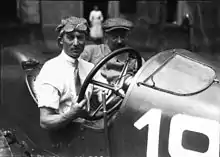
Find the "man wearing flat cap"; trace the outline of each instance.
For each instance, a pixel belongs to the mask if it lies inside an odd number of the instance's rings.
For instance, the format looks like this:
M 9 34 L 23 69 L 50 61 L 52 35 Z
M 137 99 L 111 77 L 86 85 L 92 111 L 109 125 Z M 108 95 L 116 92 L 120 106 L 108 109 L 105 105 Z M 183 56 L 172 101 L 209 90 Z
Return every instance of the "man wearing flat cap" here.
M 90 85 L 87 89 L 85 99 L 78 103 L 77 104 L 77 99 L 81 86 L 81 84 L 85 79 L 88 74 L 94 66 L 93 64 L 86 61 L 80 58 L 80 56 L 84 49 L 85 45 L 85 41 L 88 28 L 87 21 L 83 18 L 74 17 L 70 17 L 62 20 L 60 25 L 55 29 L 59 32 L 58 40 L 58 44 L 62 49 L 61 53 L 56 57 L 49 60 L 44 64 L 35 82 L 36 92 L 38 102 L 38 106 L 40 110 L 40 124 L 42 128 L 50 129 L 54 129 L 62 127 L 74 120 L 82 116 L 83 111 L 84 112 L 86 103 L 89 101 L 90 93 L 92 93 L 93 88 Z M 96 75 L 96 79 L 100 81 L 106 82 L 99 72 L 99 75 Z
M 122 18 L 108 18 L 103 24 L 103 29 L 105 33 L 104 38 L 104 44 L 98 45 L 89 45 L 85 47 L 84 51 L 81 56 L 83 59 L 95 64 L 97 64 L 103 57 L 116 50 L 125 47 L 126 45 L 125 41 L 126 39 L 133 27 L 133 23 L 132 22 Z M 113 59 L 108 63 L 107 63 L 105 67 L 104 66 L 101 72 L 104 77 L 110 82 L 118 77 L 123 66 L 126 57 L 126 53 L 125 55 L 117 56 L 118 57 Z M 134 69 L 133 68 L 136 64 L 135 65 L 133 61 L 131 66 L 129 66 L 130 69 Z M 143 62 L 145 61 L 142 58 Z M 108 68 L 108 64 L 110 68 Z

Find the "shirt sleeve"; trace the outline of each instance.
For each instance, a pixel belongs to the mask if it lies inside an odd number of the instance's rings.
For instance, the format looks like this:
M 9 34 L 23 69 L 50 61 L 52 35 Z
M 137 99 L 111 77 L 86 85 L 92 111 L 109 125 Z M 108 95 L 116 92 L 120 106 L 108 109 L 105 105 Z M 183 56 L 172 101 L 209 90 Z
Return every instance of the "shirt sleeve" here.
M 103 55 L 102 50 L 100 46 L 98 45 L 87 45 L 87 47 L 86 45 L 82 54 L 80 56 L 82 59 L 92 63 L 95 65 L 104 57 L 104 53 Z
M 103 21 L 103 15 L 101 11 L 100 11 L 99 15 L 100 13 L 100 21 Z
M 42 107 L 48 107 L 56 110 L 59 109 L 60 96 L 58 90 L 54 87 L 52 85 L 48 84 L 44 83 L 46 84 L 43 84 L 39 85 L 37 95 L 38 102 L 38 106 L 39 108 Z
M 92 46 L 85 46 L 84 50 L 80 56 L 80 58 L 81 58 L 86 61 L 91 62 L 91 54 L 93 53 L 91 47 Z
M 35 84 L 35 89 L 36 95 L 38 102 L 38 107 L 49 107 L 54 109 L 58 109 L 59 107 L 60 97 L 62 89 L 61 86 L 59 77 L 57 76 L 53 70 L 53 65 L 52 67 L 46 63 L 45 63 L 36 79 Z
M 89 18 L 90 22 L 93 20 L 94 16 L 94 11 L 91 11 L 90 14 Z

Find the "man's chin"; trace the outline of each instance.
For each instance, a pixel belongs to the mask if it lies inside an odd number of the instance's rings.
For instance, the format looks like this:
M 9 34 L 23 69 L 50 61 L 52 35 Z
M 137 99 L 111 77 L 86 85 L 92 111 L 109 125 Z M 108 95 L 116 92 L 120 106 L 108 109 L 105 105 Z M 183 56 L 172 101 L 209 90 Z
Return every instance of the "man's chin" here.
M 71 54 L 70 54 L 72 58 L 79 58 L 79 57 L 81 53 L 77 52 L 71 52 Z
M 126 47 L 124 46 L 117 46 L 113 48 L 112 47 L 112 51 L 113 51 Z
M 79 58 L 80 54 L 71 54 L 71 57 L 75 59 Z

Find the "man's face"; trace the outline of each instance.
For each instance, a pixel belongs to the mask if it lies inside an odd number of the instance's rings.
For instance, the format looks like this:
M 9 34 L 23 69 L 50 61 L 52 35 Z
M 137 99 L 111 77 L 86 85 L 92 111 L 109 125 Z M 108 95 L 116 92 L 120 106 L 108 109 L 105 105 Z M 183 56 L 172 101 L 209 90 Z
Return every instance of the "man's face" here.
M 125 41 L 126 38 L 128 34 L 128 30 L 124 29 L 117 29 L 110 31 L 106 33 L 106 43 L 109 47 L 111 50 L 112 51 L 116 50 L 120 48 L 122 48 L 126 46 Z
M 83 51 L 85 46 L 85 33 L 80 32 L 76 31 L 72 31 L 74 32 L 69 32 L 65 33 L 62 39 L 63 48 L 66 54 L 71 57 L 77 59 Z

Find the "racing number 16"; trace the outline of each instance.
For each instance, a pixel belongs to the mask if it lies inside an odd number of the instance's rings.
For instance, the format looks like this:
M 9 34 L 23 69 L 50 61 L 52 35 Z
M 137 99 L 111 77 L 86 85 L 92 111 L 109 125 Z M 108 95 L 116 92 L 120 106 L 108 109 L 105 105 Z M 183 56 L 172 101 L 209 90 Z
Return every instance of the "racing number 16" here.
M 196 117 L 180 114 L 177 114 L 172 117 L 170 124 L 170 128 L 168 146 L 168 150 L 171 157 L 219 157 L 220 134 L 220 126 L 218 122 L 216 121 L 202 118 Z M 140 118 L 134 124 L 135 127 L 140 130 L 146 126 L 147 124 L 149 128 L 148 131 L 148 139 L 146 156 L 149 157 L 158 157 L 159 145 L 159 140 L 160 124 L 162 113 L 162 111 L 158 109 L 151 109 Z M 207 151 L 203 153 L 195 151 L 185 149 L 182 145 L 182 135 L 185 130 L 201 133 L 205 135 L 209 138 L 209 147 Z

